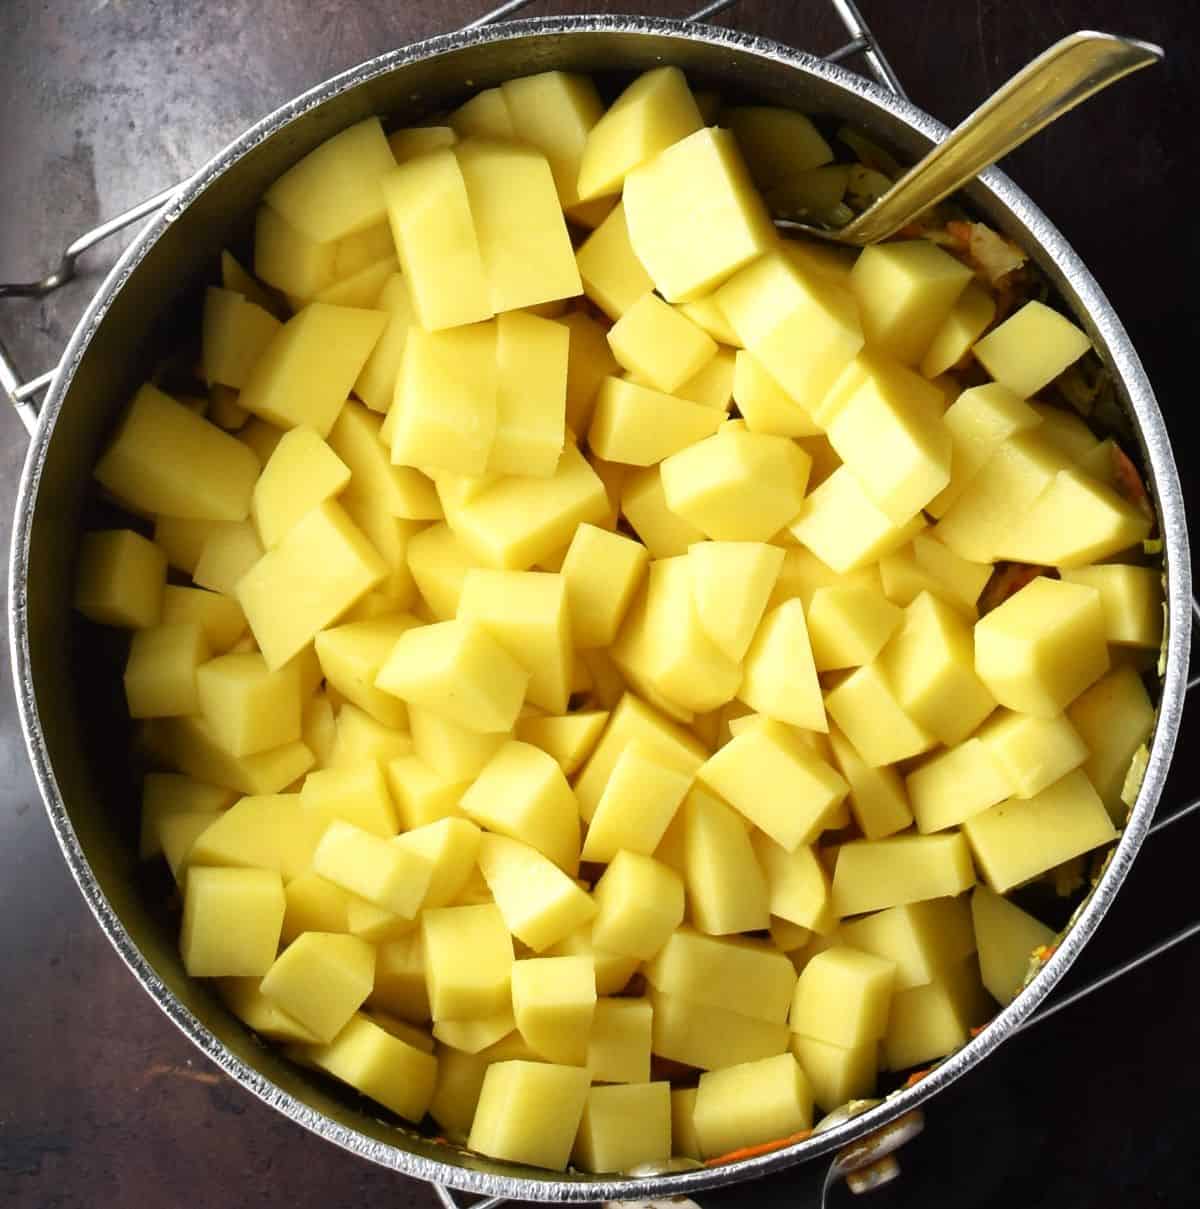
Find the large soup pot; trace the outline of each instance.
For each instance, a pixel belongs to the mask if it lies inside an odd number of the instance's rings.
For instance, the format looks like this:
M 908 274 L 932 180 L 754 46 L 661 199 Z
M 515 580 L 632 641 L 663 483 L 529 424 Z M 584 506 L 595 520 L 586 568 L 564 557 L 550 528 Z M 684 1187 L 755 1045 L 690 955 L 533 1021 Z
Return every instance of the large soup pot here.
M 624 17 L 530 20 L 464 31 L 381 56 L 327 82 L 277 110 L 227 147 L 173 194 L 126 251 L 88 308 L 55 372 L 33 434 L 18 497 L 11 568 L 11 637 L 18 703 L 33 767 L 65 859 L 103 930 L 153 1000 L 207 1056 L 238 1083 L 314 1133 L 378 1164 L 438 1185 L 496 1197 L 550 1202 L 674 1196 L 767 1174 L 878 1133 L 987 1057 L 1038 1008 L 1096 929 L 1138 853 L 1160 795 L 1180 723 L 1190 639 L 1190 568 L 1180 484 L 1162 416 L 1128 335 L 1087 269 L 1039 209 L 999 171 L 989 171 L 967 190 L 968 203 L 984 218 L 1027 249 L 1088 333 L 1112 376 L 1140 450 L 1163 537 L 1168 607 L 1168 643 L 1156 726 L 1141 792 L 1114 853 L 1057 951 L 1027 988 L 973 1041 L 915 1084 L 798 1144 L 721 1166 L 621 1179 L 554 1173 L 488 1160 L 377 1119 L 361 1100 L 345 1097 L 264 1046 L 181 966 L 170 917 L 138 886 L 130 786 L 121 760 L 112 758 L 111 688 L 84 674 L 89 656 L 70 614 L 73 567 L 90 491 L 92 466 L 117 411 L 177 334 L 193 322 L 196 292 L 223 247 L 245 239 L 260 194 L 291 164 L 334 133 L 372 113 L 409 123 L 506 79 L 554 68 L 610 75 L 675 63 L 700 85 L 849 122 L 911 161 L 946 133 L 943 126 L 904 100 L 864 78 L 778 44 L 703 24 Z

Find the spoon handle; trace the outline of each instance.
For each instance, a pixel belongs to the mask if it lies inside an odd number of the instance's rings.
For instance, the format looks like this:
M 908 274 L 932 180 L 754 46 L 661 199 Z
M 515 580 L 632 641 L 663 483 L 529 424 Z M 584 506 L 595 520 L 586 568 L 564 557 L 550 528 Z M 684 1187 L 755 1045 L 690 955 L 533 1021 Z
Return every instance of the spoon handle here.
M 1161 60 L 1164 52 L 1154 44 L 1093 31 L 1079 31 L 1058 41 L 1017 73 L 906 173 L 888 191 L 836 235 L 839 242 L 863 245 L 878 242 L 896 233 L 927 208 L 941 200 L 1069 110 L 1125 75 Z

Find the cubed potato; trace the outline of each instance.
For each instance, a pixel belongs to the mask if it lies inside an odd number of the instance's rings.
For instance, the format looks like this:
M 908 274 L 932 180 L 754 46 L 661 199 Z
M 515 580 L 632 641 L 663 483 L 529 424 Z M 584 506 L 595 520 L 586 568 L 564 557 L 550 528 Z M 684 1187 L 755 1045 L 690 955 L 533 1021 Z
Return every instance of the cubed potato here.
M 174 773 L 147 773 L 142 781 L 141 822 L 139 845 L 139 857 L 144 860 L 157 855 L 162 851 L 159 829 L 161 821 L 172 814 L 203 813 L 211 816 L 231 805 L 237 795 L 233 791 L 199 781 L 194 778 Z
M 1083 464 L 1085 460 L 1101 443 L 1100 439 L 1079 414 L 1064 407 L 1033 401 L 1029 405 L 1041 419 L 1038 434 L 1072 461 Z
M 517 1026 L 526 1042 L 549 1061 L 582 1066 L 586 1061 L 589 1041 L 597 999 L 594 963 L 583 955 L 525 959 L 514 963 L 512 970 L 513 1012 Z
M 384 175 L 381 184 L 393 236 L 417 318 L 425 330 L 434 331 L 488 319 L 494 312 L 491 290 L 485 270 L 462 169 L 452 147 L 444 147 L 403 162 Z
M 556 1170 L 566 1169 L 589 1091 L 589 1076 L 585 1068 L 527 1061 L 500 1061 L 487 1068 L 468 1140 L 469 1149 L 498 1159 Z
M 299 937 L 289 945 L 264 975 L 261 986 L 264 995 L 325 1043 L 332 1041 L 350 1021 L 370 993 L 373 984 L 375 963 L 375 948 L 358 937 L 324 933 L 308 932 Z
M 855 840 L 840 846 L 833 878 L 833 907 L 839 918 L 940 897 L 957 895 L 975 884 L 975 874 L 966 840 L 959 832 L 945 834 L 894 836 L 878 840 Z
M 684 913 L 684 883 L 677 872 L 648 856 L 623 849 L 615 855 L 594 888 L 594 900 L 598 909 L 592 928 L 593 942 L 604 950 L 645 960 L 653 956 L 682 921 Z
M 462 727 L 442 715 L 423 707 L 413 706 L 408 713 L 412 732 L 413 750 L 420 759 L 439 775 L 453 781 L 469 781 L 474 779 L 509 736 L 502 732 L 485 734 Z
M 388 143 L 396 162 L 400 163 L 406 160 L 439 148 L 454 145 L 459 136 L 450 125 L 413 126 L 394 131 L 388 137 Z
M 893 997 L 887 1032 L 881 1050 L 882 1064 L 885 1069 L 896 1071 L 923 1064 L 945 1056 L 967 1042 L 972 1021 L 969 1009 L 971 988 L 963 984 L 969 979 L 978 985 L 978 974 L 965 964 L 956 969 L 948 969 L 927 984 L 897 992 Z
M 685 554 L 691 545 L 705 539 L 705 534 L 671 510 L 666 503 L 659 466 L 654 466 L 630 474 L 621 488 L 620 510 L 654 558 L 667 558 Z
M 639 964 L 638 959 L 596 948 L 592 941 L 592 927 L 587 924 L 564 937 L 544 951 L 543 955 L 549 957 L 567 956 L 588 958 L 594 970 L 597 994 L 601 996 L 618 994 L 625 989 Z
M 337 241 L 315 241 L 290 224 L 272 206 L 259 205 L 255 218 L 253 269 L 258 278 L 295 299 L 307 300 L 334 281 Z
M 830 814 L 840 804 L 849 790 L 844 780 L 809 746 L 800 740 L 789 728 L 775 721 L 766 721 L 744 730 L 706 761 L 697 772 L 698 779 L 735 807 L 738 811 L 790 853 L 803 844 L 811 843 L 826 825 Z
M 735 359 L 734 351 L 718 345 L 716 353 L 698 372 L 677 388 L 675 393 L 679 397 L 703 404 L 726 414 L 731 407 Z
M 399 755 L 387 763 L 387 779 L 401 827 L 406 830 L 458 814 L 458 802 L 470 783 L 470 779 L 452 780 L 435 771 L 422 759 L 414 755 Z
M 314 763 L 313 753 L 301 742 L 297 741 L 250 756 L 236 757 L 218 741 L 204 721 L 198 717 L 181 717 L 166 721 L 163 738 L 170 763 L 189 776 L 247 794 L 276 794 L 302 776 Z
M 425 706 L 461 726 L 484 734 L 510 731 L 522 703 L 529 678 L 528 672 L 478 623 L 453 621 L 407 630 L 397 642 L 376 678 L 376 686 L 411 704 Z
M 763 203 L 754 188 L 732 133 L 718 128 L 700 128 L 627 174 L 623 195 L 632 246 L 660 292 L 669 302 L 686 302 L 705 294 L 770 246 L 774 233 Z M 705 206 L 691 209 L 679 207 L 680 196 L 705 197 Z
M 976 887 L 971 896 L 971 913 L 983 984 L 993 998 L 1006 1006 L 1023 986 L 1035 949 L 1053 944 L 1054 932 L 1017 905 L 981 885 Z
M 607 723 L 609 715 L 606 711 L 584 711 L 560 716 L 532 716 L 517 720 L 514 734 L 521 742 L 533 745 L 550 755 L 558 764 L 564 775 L 570 777 L 579 769 L 594 749 Z
M 756 858 L 744 821 L 732 808 L 700 787 L 695 787 L 689 794 L 680 813 L 683 829 L 683 872 L 691 920 L 700 931 L 712 935 L 723 935 L 764 929 L 769 921 L 769 893 L 767 880 Z
M 907 365 L 917 365 L 971 281 L 973 273 L 968 266 L 928 240 L 916 239 L 864 247 L 850 275 L 850 284 L 857 300 L 867 343 Z
M 573 662 L 565 576 L 542 572 L 502 571 L 474 568 L 466 572 L 456 617 L 463 623 L 478 625 L 529 673 L 525 698 L 532 704 L 556 714 L 566 713 L 569 698 Z
M 654 288 L 650 277 L 631 247 L 623 204 L 618 203 L 606 219 L 583 243 L 575 255 L 585 295 L 612 320 L 616 321 Z
M 192 623 L 198 625 L 211 652 L 221 653 L 227 651 L 246 631 L 246 619 L 238 603 L 225 595 L 193 588 L 167 585 L 163 588 L 160 621 L 165 625 Z
M 996 558 L 1066 568 L 1075 568 L 1110 557 L 1139 543 L 1149 535 L 1153 521 L 1141 509 L 1123 499 L 1116 491 L 1076 468 L 1059 472 L 1029 509 L 1010 528 L 996 538 L 995 550 Z
M 343 281 L 354 276 L 363 270 L 384 261 L 395 259 L 395 247 L 388 222 L 381 209 L 379 220 L 354 234 L 344 236 L 337 240 L 334 263 L 334 281 Z
M 294 878 L 284 886 L 286 905 L 280 940 L 285 947 L 305 932 L 349 933 L 349 904 L 352 896 L 347 891 L 310 870 Z
M 1090 586 L 1037 577 L 986 616 L 975 626 L 975 662 L 977 674 L 1001 705 L 1042 718 L 1052 718 L 1108 670 L 1109 661 L 1100 593 Z
M 383 289 L 389 278 L 398 272 L 399 266 L 395 256 L 389 253 L 388 258 L 360 269 L 351 275 L 324 288 L 314 296 L 313 301 L 341 306 L 375 309 Z
M 585 200 L 619 192 L 628 173 L 670 146 L 701 128 L 704 124 L 684 75 L 677 67 L 665 66 L 644 73 L 625 89 L 589 131 L 579 164 L 578 197 Z
M 961 558 L 935 538 L 918 533 L 911 546 L 912 557 L 918 570 L 932 581 L 934 593 L 956 607 L 972 622 L 977 618 L 976 604 L 994 569 L 991 564 L 975 562 Z
M 410 539 L 407 550 L 407 561 L 417 587 L 425 603 L 436 618 L 444 621 L 453 619 L 456 614 L 463 581 L 470 563 L 469 557 L 452 530 L 443 522 L 422 530 Z
M 714 434 L 724 418 L 721 412 L 708 406 L 679 398 L 626 379 L 608 377 L 600 386 L 588 436 L 589 446 L 603 459 L 630 465 L 650 466 Z
M 951 746 L 962 741 L 995 709 L 996 701 L 976 674 L 972 632 L 960 614 L 933 595 L 924 591 L 905 611 L 904 620 L 879 657 L 879 664 L 904 712 L 941 743 Z
M 619 373 L 620 368 L 607 343 L 606 328 L 581 310 L 564 315 L 556 321 L 568 329 L 570 337 L 566 408 L 566 423 L 574 432 L 584 432 L 588 428 L 599 387 L 606 377 Z
M 606 863 L 614 859 L 618 851 L 623 849 L 645 855 L 653 854 L 690 787 L 692 777 L 661 761 L 654 747 L 640 739 L 635 739 L 626 746 L 613 769 L 591 820 L 582 854 L 585 861 Z
M 653 1011 L 649 1000 L 638 998 L 600 998 L 596 1004 L 587 1049 L 587 1067 L 594 1083 L 645 1084 L 650 1078 Z
M 1084 763 L 1088 755 L 1088 747 L 1065 714 L 1043 718 L 1002 710 L 979 731 L 978 740 L 1002 772 L 1011 795 L 1020 798 L 1032 797 Z
M 201 809 L 165 814 L 158 819 L 155 830 L 155 847 L 160 850 L 177 885 L 183 887 L 190 865 L 191 853 L 196 841 L 221 815 L 220 811 Z
M 589 1090 L 572 1155 L 572 1162 L 583 1171 L 626 1173 L 644 1163 L 662 1164 L 672 1155 L 670 1083 L 661 1081 L 617 1086 L 593 1087 Z
M 685 316 L 649 290 L 627 308 L 608 333 L 608 341 L 617 360 L 624 368 L 659 391 L 672 393 L 691 379 L 717 354 L 717 344 L 710 336 Z
M 865 762 L 848 738 L 835 727 L 831 727 L 829 736 L 835 763 L 849 787 L 848 803 L 852 817 L 867 839 L 884 838 L 908 827 L 913 822 L 913 812 L 904 783 L 896 770 L 887 765 L 873 767 Z
M 597 905 L 590 895 L 537 850 L 507 837 L 486 833 L 482 836 L 478 857 L 479 867 L 510 932 L 535 952 L 540 953 L 591 920 L 597 913 Z M 611 946 L 596 938 L 600 946 L 611 950 Z
M 215 867 L 191 870 L 186 881 L 180 943 L 185 968 L 191 977 L 248 977 L 265 975 L 275 960 L 285 908 L 282 880 L 276 870 Z
M 693 1002 L 719 1007 L 760 1020 L 779 1022 L 786 1020 L 796 980 L 791 962 L 768 944 L 741 938 L 729 939 L 704 935 L 687 926 L 675 931 L 644 969 L 645 978 L 658 990 Z
M 403 703 L 394 696 L 375 687 L 375 680 L 399 638 L 420 623 L 410 615 L 401 613 L 365 621 L 356 621 L 319 632 L 315 640 L 315 648 L 325 680 L 344 697 L 358 706 L 386 726 L 403 730 L 407 725 L 407 712 Z
M 230 653 L 205 662 L 197 668 L 195 674 L 198 709 L 215 741 L 236 757 L 251 756 L 301 739 L 301 701 L 299 666 L 290 663 L 271 671 L 261 653 Z
M 133 634 L 123 678 L 125 696 L 130 718 L 170 717 L 198 713 L 197 669 L 210 655 L 204 632 L 196 623 L 185 622 L 151 626 L 137 631 Z M 299 738 L 298 732 L 287 739 Z
M 835 571 L 805 547 L 795 545 L 785 545 L 784 561 L 768 608 L 773 607 L 788 599 L 799 598 L 807 613 L 810 607 L 817 588 L 833 586 L 869 586 L 881 591 L 881 580 L 878 565 L 874 563 L 844 575 Z
M 1063 570 L 1060 577 L 1068 582 L 1084 584 L 1095 588 L 1100 594 L 1108 643 L 1113 645 L 1145 648 L 1156 650 L 1161 646 L 1163 627 L 1163 590 L 1161 569 L 1120 564 L 1106 565 Z
M 1041 302 L 1032 301 L 1027 303 L 972 347 L 974 355 L 994 379 L 1024 399 L 1033 396 L 1091 348 L 1089 338 L 1070 321 Z
M 513 1033 L 515 1021 L 511 1010 L 506 1010 L 495 1016 L 473 1020 L 451 1021 L 437 1021 L 432 1028 L 432 1033 L 437 1042 L 462 1052 L 476 1054 L 488 1049 Z
M 241 390 L 254 363 L 281 326 L 278 320 L 266 310 L 233 291 L 216 287 L 206 289 L 201 331 L 201 360 L 204 378 L 209 385 L 220 384 Z
M 740 348 L 740 343 L 736 334 L 718 303 L 715 294 L 710 294 L 679 305 L 678 309 L 694 323 L 709 334 L 718 344 L 732 346 L 724 352 Z
M 413 919 L 421 907 L 431 883 L 434 866 L 431 859 L 413 846 L 401 846 L 352 824 L 334 819 L 325 830 L 312 857 L 312 869 L 333 883 L 370 902 L 405 919 Z
M 976 736 L 935 754 L 906 775 L 905 783 L 919 832 L 925 833 L 938 832 L 957 825 L 1012 795 L 1014 788 L 1011 778 L 990 749 Z
M 896 969 L 894 987 L 896 991 L 927 984 L 939 974 L 968 957 L 976 949 L 969 905 L 966 896 L 939 898 L 893 907 L 841 925 L 839 939 L 851 948 L 876 955 L 894 963 Z
M 787 1024 L 768 1022 L 710 1005 L 694 1003 L 681 997 L 651 989 L 649 997 L 653 1008 L 652 1053 L 662 1058 L 704 1070 L 714 1070 L 781 1054 L 787 1051 L 790 1036 Z
M 192 572 L 193 581 L 196 585 L 232 597 L 241 578 L 262 556 L 263 550 L 255 525 L 248 520 L 240 522 L 227 522 L 216 525 L 205 539 Z
M 702 1158 L 699 1140 L 696 1134 L 694 1120 L 694 1105 L 699 1089 L 673 1087 L 671 1091 L 671 1114 L 672 1150 L 674 1155 L 698 1160 Z
M 322 502 L 339 494 L 350 482 L 351 470 L 311 428 L 297 428 L 285 433 L 273 452 L 255 485 L 251 508 L 253 519 L 264 548 L 273 549 L 303 515 Z
M 93 477 L 124 506 L 138 513 L 160 513 L 181 519 L 239 521 L 248 515 L 252 489 L 258 474 L 258 459 L 237 440 L 148 383 L 139 388 L 95 468 Z
M 492 904 L 427 909 L 420 914 L 420 933 L 431 1014 L 435 1021 L 482 1019 L 511 1009 L 512 940 L 499 908 Z
M 304 1026 L 290 1017 L 262 994 L 259 988 L 260 977 L 231 977 L 219 979 L 215 986 L 222 1000 L 233 1014 L 260 1036 L 274 1041 L 314 1043 L 316 1039 Z
M 688 553 L 693 598 L 700 622 L 711 640 L 734 662 L 741 662 L 747 654 L 775 585 L 784 557 L 783 550 L 762 543 L 746 542 L 701 542 L 690 547 Z
M 335 767 L 313 772 L 306 777 L 300 796 L 305 806 L 329 819 L 341 819 L 375 835 L 386 838 L 396 835 L 399 829 L 397 815 L 383 774 L 377 762 L 367 761 L 357 766 Z
M 1103 804 L 1083 770 L 1075 770 L 1031 798 L 1007 800 L 965 821 L 963 830 L 985 881 L 996 893 L 1004 893 L 1055 866 L 1114 840 L 1117 834 Z
M 251 416 L 235 437 L 252 451 L 260 467 L 265 464 L 283 434 L 283 430 L 256 416 Z
M 429 995 L 426 984 L 426 967 L 422 932 L 419 928 L 399 938 L 378 944 L 374 987 L 368 1003 L 412 1023 L 425 1024 L 431 1020 Z
M 554 758 L 524 742 L 509 741 L 504 743 L 480 772 L 474 783 L 462 796 L 458 807 L 468 818 L 492 832 L 519 840 L 543 854 L 570 876 L 577 874 L 580 855 L 580 833 L 577 801 L 564 775 Z
M 100 624 L 136 629 L 159 623 L 164 595 L 167 559 L 160 547 L 132 530 L 107 530 L 86 533 L 81 540 L 74 601 L 75 608 L 91 620 Z
M 872 586 L 848 584 L 820 588 L 813 593 L 807 616 L 807 625 L 815 669 L 820 672 L 863 665 L 872 661 L 902 623 L 904 613 Z
M 355 392 L 372 411 L 385 414 L 391 406 L 409 330 L 417 321 L 407 280 L 398 271 L 388 276 L 381 288 L 373 306 L 387 316 L 383 331 L 359 373 L 354 385 Z
M 791 1031 L 803 1036 L 848 1048 L 879 1040 L 886 1032 L 896 973 L 895 962 L 848 947 L 826 949 L 810 959 L 800 973 L 795 989 L 789 1019 Z
M 432 865 L 432 874 L 422 902 L 422 909 L 443 907 L 455 901 L 475 871 L 480 831 L 470 820 L 454 817 L 447 817 L 417 827 L 396 838 L 395 844 L 424 856 Z
M 830 898 L 830 880 L 811 846 L 802 845 L 790 853 L 765 834 L 755 830 L 750 839 L 768 886 L 768 905 L 772 916 L 814 931 L 825 933 L 831 931 L 835 925 Z
M 428 1110 L 436 1085 L 438 1062 L 432 1054 L 425 1052 L 366 1015 L 356 1013 L 336 1038 L 327 1044 L 300 1047 L 299 1060 L 337 1078 L 410 1122 L 418 1123 Z
M 801 437 L 817 435 L 821 431 L 807 410 L 787 393 L 755 355 L 745 349 L 737 349 L 731 394 L 750 431 L 788 437 Z
M 589 524 L 582 524 L 577 528 L 563 561 L 561 574 L 566 587 L 572 642 L 575 648 L 605 647 L 611 644 L 642 580 L 649 560 L 646 549 L 635 541 Z
M 878 1042 L 872 1041 L 853 1047 L 843 1047 L 794 1033 L 791 1044 L 792 1052 L 808 1080 L 814 1104 L 825 1112 L 831 1112 L 850 1101 L 873 1097 L 876 1091 Z
M 792 1137 L 808 1130 L 812 1123 L 812 1094 L 806 1074 L 790 1052 L 707 1072 L 701 1076 L 693 1109 L 694 1126 L 701 1153 L 710 1158 L 758 1144 Z
M 449 114 L 447 123 L 458 139 L 473 136 L 481 136 L 513 140 L 516 136 L 508 105 L 500 88 L 496 87 L 481 91 Z
M 350 702 L 343 702 L 339 705 L 335 721 L 335 732 L 327 763 L 327 767 L 357 767 L 368 761 L 386 761 L 411 753 L 412 743 L 409 735 L 385 726 Z
M 222 287 L 241 294 L 249 301 L 272 313 L 278 313 L 278 299 L 252 275 L 248 273 L 238 260 L 227 249 L 223 249 L 220 258 Z
M 871 767 L 886 765 L 918 755 L 936 745 L 937 739 L 915 721 L 901 706 L 887 676 L 877 661 L 855 670 L 825 695 L 825 707 L 830 717 L 845 735 L 863 760 Z
M 512 477 L 502 478 L 477 497 L 455 511 L 453 530 L 465 549 L 479 564 L 498 569 L 526 570 L 566 547 L 579 523 L 601 523 L 609 507 L 604 485 L 575 444 L 566 443 L 553 476 L 549 478 Z
M 991 323 L 996 313 L 996 299 L 981 283 L 970 281 L 959 295 L 949 312 L 937 327 L 920 360 L 920 369 L 923 375 L 931 379 L 935 378 L 956 366 L 970 351 L 974 344 Z
M 667 507 L 713 540 L 767 542 L 801 512 L 811 463 L 809 455 L 789 438 L 750 432 L 729 426 L 664 459 L 661 474 Z
M 832 570 L 842 575 L 862 569 L 883 555 L 904 545 L 925 525 L 920 513 L 905 524 L 896 525 L 873 502 L 847 467 L 841 465 L 803 500 L 800 510 L 789 527 L 791 534 Z
M 737 106 L 721 110 L 721 124 L 733 131 L 755 182 L 761 189 L 768 190 L 795 175 L 828 164 L 833 158 L 833 151 L 810 120 L 799 112 L 775 106 Z

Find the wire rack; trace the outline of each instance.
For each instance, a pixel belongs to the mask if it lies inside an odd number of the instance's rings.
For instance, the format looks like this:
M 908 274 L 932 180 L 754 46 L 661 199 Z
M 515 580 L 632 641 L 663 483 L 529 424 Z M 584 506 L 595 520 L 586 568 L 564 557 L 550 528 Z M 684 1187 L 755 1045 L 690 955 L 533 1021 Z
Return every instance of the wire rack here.
M 55 268 L 39 280 L 20 283 L 0 283 L 0 298 L 41 298 L 56 291 L 75 278 L 79 258 L 124 229 L 160 210 L 180 189 L 176 183 L 75 238 L 65 247 Z M 834 1158 L 826 1172 L 820 1203 L 824 1206 L 831 1189 L 844 1179 L 857 1192 L 866 1192 L 888 1181 L 899 1171 L 890 1154 L 921 1130 L 919 1113 L 910 1113 L 867 1141 L 874 1141 L 868 1163 L 845 1151 Z M 821 58 L 830 63 L 860 62 L 878 84 L 907 100 L 903 85 L 854 0 L 824 0 L 840 20 L 849 40 Z M 1024 1023 L 1021 1032 L 1043 1022 L 1105 986 L 1121 978 L 1200 933 L 1200 919 L 1150 945 L 1146 949 L 1056 999 Z M 0 391 L 8 397 L 31 434 L 38 423 L 37 399 L 53 380 L 57 367 L 22 381 L 0 338 Z M 463 26 L 459 32 L 488 26 L 512 17 L 529 7 L 535 0 L 508 0 Z M 444 1209 L 496 1209 L 507 1200 L 502 1197 L 482 1198 L 465 1207 L 445 1185 L 430 1184 Z M 1147 834 L 1152 837 L 1200 810 L 1199 797 L 1154 821 Z M 706 22 L 739 4 L 739 0 L 714 0 L 686 17 L 691 22 Z M 1200 603 L 1192 599 L 1192 624 L 1200 625 Z M 1187 680 L 1188 694 L 1200 686 L 1200 672 Z

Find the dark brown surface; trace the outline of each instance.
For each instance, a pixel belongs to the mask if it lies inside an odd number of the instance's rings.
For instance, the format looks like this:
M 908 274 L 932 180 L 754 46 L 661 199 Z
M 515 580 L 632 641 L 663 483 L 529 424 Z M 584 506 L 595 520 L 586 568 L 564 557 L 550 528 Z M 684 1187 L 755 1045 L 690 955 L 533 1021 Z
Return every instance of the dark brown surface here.
M 433 1205 L 429 1189 L 371 1168 L 308 1136 L 215 1073 L 154 1009 L 100 934 L 70 881 L 35 794 L 5 674 L 0 699 L 0 1199 L 16 1209 L 116 1206 Z M 2 0 L 0 18 L 0 279 L 41 275 L 67 238 L 187 173 L 262 113 L 337 70 L 414 38 L 449 29 L 484 10 L 477 1 L 330 0 L 320 5 L 274 0 Z M 1197 172 L 1190 115 L 1197 47 L 1195 7 L 1173 0 L 1118 1 L 861 0 L 916 103 L 952 121 L 1039 49 L 1075 27 L 1110 28 L 1163 43 L 1169 61 L 1093 101 L 1011 158 L 1008 169 L 1068 235 L 1108 291 L 1148 365 L 1169 423 L 1182 446 L 1194 397 Z M 908 1148 L 905 1177 L 871 1204 L 925 1206 L 1194 1205 L 1200 1167 L 1194 1137 L 1200 1030 L 1196 952 L 1184 950 L 1018 1040 L 932 1105 L 926 1137 Z M 1150 848 L 1082 965 L 1094 971 L 1196 916 L 1194 850 L 1197 822 Z M 0 303 L 0 331 L 29 374 L 47 367 L 116 248 L 88 258 L 86 282 L 45 303 Z M 829 50 L 843 40 L 820 0 L 745 0 L 736 19 L 746 28 L 814 49 Z M 0 525 L 5 539 L 24 447 L 24 434 L 13 414 L 0 413 Z M 705 1203 L 797 1203 L 797 1181 L 786 1175 L 704 1198 Z M 1168 802 L 1196 790 L 1195 759 L 1186 736 Z M 684 14 L 688 4 L 654 4 L 655 12 Z

